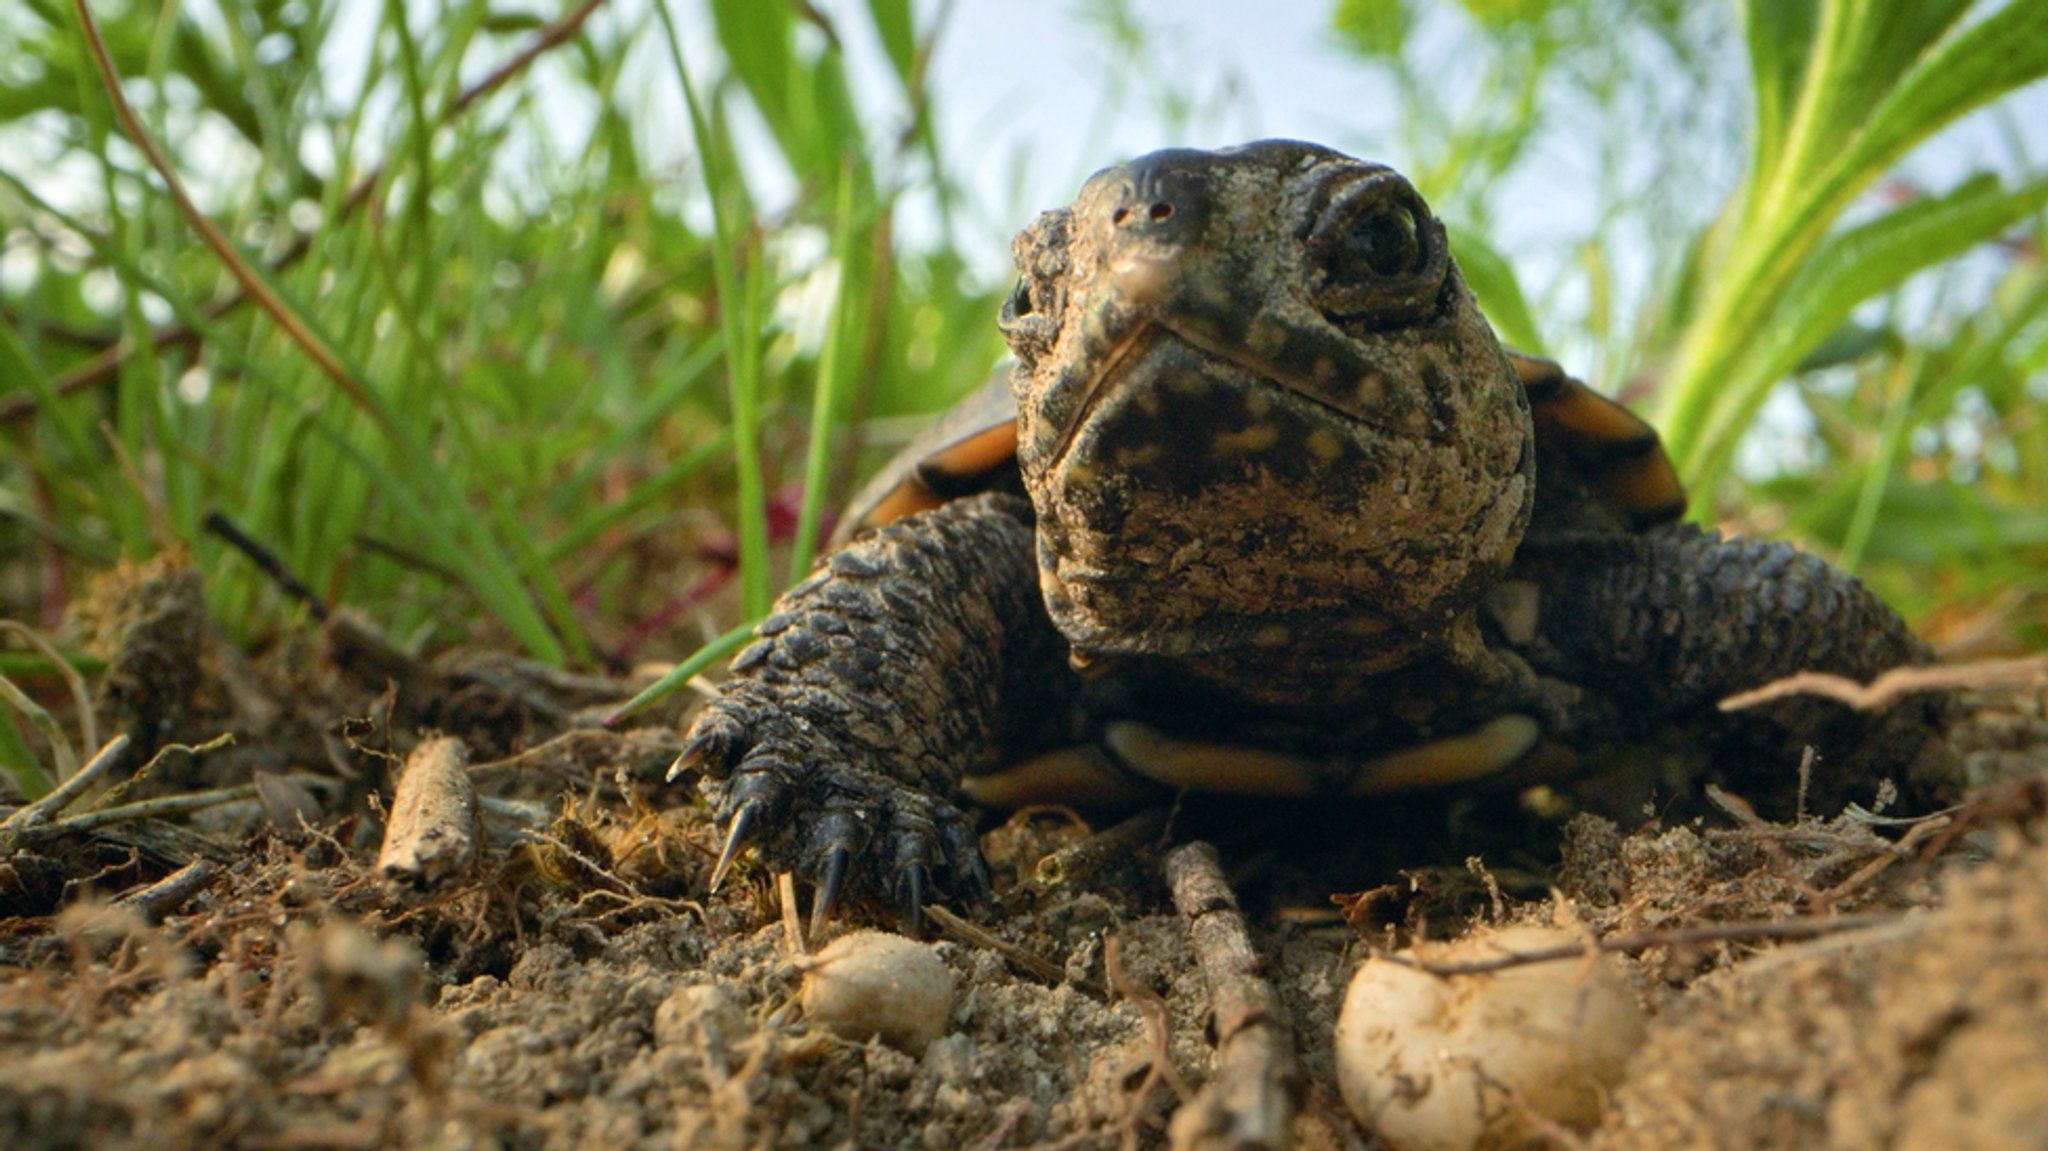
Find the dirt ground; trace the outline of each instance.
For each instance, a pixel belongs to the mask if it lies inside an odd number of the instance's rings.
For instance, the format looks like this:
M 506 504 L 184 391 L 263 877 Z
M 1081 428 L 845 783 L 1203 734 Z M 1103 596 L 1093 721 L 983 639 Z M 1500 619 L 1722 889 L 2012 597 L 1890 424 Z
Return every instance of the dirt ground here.
M 1348 974 L 1372 950 L 1497 922 L 1561 922 L 1611 940 L 1650 1019 L 1649 1036 L 1594 1131 L 1550 1137 L 1586 1148 L 2048 1149 L 2048 733 L 2041 685 L 1974 697 L 1950 749 L 1973 783 L 1940 810 L 1907 810 L 1870 780 L 1857 807 L 1773 822 L 1733 795 L 1669 794 L 1599 816 L 1570 793 L 1423 800 L 1303 813 L 1297 805 L 1187 806 L 1106 816 L 1037 809 L 992 824 L 984 839 L 999 893 L 967 926 L 938 924 L 931 937 L 958 987 L 944 1034 L 915 1056 L 806 1025 L 797 959 L 776 876 L 743 865 L 716 895 L 706 892 L 716 839 L 695 787 L 662 779 L 677 750 L 673 711 L 609 731 L 595 721 L 634 685 L 560 675 L 484 652 L 412 662 L 348 620 L 251 662 L 216 640 L 200 612 L 196 576 L 170 562 L 119 573 L 80 612 L 79 626 L 112 660 L 95 696 L 102 728 L 131 734 L 104 777 L 128 781 L 0 826 L 0 1147 L 1094 1148 L 1167 1146 L 1172 1113 L 1213 1077 L 1212 994 L 1161 870 L 1169 844 L 1213 838 L 1300 1052 L 1292 1142 L 1303 1149 L 1375 1147 L 1337 1098 L 1330 1040 Z M 402 815 L 393 776 L 430 731 L 459 737 L 482 815 L 396 862 L 381 846 Z M 828 934 L 894 921 L 856 906 Z M 231 745 L 162 754 L 231 732 Z

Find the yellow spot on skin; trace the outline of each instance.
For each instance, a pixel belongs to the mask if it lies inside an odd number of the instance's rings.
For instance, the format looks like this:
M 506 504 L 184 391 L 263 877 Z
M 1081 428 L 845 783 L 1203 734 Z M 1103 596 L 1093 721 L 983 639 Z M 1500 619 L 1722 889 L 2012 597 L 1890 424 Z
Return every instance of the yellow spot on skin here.
M 1270 624 L 1258 629 L 1253 638 L 1253 642 L 1259 646 L 1273 648 L 1286 646 L 1292 638 L 1291 630 L 1282 624 Z
M 1140 468 L 1156 462 L 1165 455 L 1165 450 L 1161 445 L 1154 443 L 1145 443 L 1124 448 L 1118 455 L 1119 464 L 1127 468 Z
M 1445 785 L 1479 778 L 1511 766 L 1534 746 L 1541 731 L 1536 721 L 1526 715 L 1504 715 L 1466 734 L 1397 751 L 1361 766 L 1350 791 L 1355 795 L 1370 795 Z
M 1253 321 L 1245 335 L 1245 344 L 1248 350 L 1259 356 L 1270 356 L 1284 346 L 1287 334 L 1285 327 L 1272 319 L 1263 315 Z
M 1139 722 L 1122 721 L 1108 724 L 1102 737 L 1123 764 L 1145 777 L 1175 787 L 1198 791 L 1300 797 L 1317 794 L 1326 770 L 1317 762 L 1264 749 L 1177 739 Z
M 1155 796 L 1154 786 L 1119 769 L 1100 749 L 1091 744 L 1057 750 L 985 775 L 963 779 L 960 790 L 976 805 L 1010 810 L 1033 804 L 1104 806 L 1141 801 Z
M 1304 441 L 1304 449 L 1312 456 L 1321 462 L 1326 463 L 1333 461 L 1342 453 L 1343 445 L 1335 434 L 1324 428 L 1316 428 L 1309 432 Z
M 1355 384 L 1355 396 L 1361 405 L 1377 405 L 1385 400 L 1385 381 L 1377 374 L 1369 374 L 1358 378 Z
M 1278 442 L 1280 434 L 1278 428 L 1271 424 L 1254 424 L 1241 430 L 1221 432 L 1214 436 L 1211 442 L 1212 449 L 1218 454 L 1230 454 L 1262 451 L 1271 448 Z

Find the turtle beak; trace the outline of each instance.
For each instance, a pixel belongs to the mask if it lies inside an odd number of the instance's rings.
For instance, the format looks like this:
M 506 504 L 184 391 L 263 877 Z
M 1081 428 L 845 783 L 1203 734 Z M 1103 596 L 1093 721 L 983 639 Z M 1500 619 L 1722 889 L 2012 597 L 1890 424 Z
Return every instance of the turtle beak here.
M 1073 205 L 1076 226 L 1094 231 L 1105 266 L 1095 279 L 1089 298 L 1071 302 L 1078 327 L 1068 338 L 1079 341 L 1036 405 L 1028 454 L 1039 460 L 1056 461 L 1064 455 L 1105 387 L 1155 332 L 1155 320 L 1182 288 L 1181 262 L 1190 244 L 1201 236 L 1210 216 L 1209 174 L 1201 162 L 1209 154 L 1184 150 L 1170 150 L 1144 156 L 1125 165 L 1096 173 L 1084 187 Z

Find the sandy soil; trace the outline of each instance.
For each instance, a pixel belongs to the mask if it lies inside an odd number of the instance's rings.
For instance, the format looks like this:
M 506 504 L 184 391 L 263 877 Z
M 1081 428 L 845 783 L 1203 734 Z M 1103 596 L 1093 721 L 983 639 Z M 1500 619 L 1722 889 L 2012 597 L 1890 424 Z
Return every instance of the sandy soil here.
M 1562 921 L 1629 944 L 1619 953 L 1651 1020 L 1648 1039 L 1595 1131 L 1556 1138 L 1594 1148 L 2048 1148 L 2048 754 L 2039 693 L 1981 699 L 1955 742 L 1978 785 L 1940 813 L 1862 808 L 1772 823 L 1733 797 L 1594 815 L 1570 795 L 1431 800 L 1309 813 L 1285 806 L 1185 808 L 1118 819 L 1051 810 L 1015 814 L 984 836 L 999 895 L 969 926 L 932 933 L 959 988 L 944 1035 L 916 1056 L 807 1027 L 798 999 L 802 975 L 775 876 L 745 867 L 714 896 L 706 890 L 715 839 L 695 789 L 661 781 L 676 748 L 673 713 L 618 732 L 588 722 L 629 685 L 558 676 L 483 652 L 414 663 L 347 622 L 251 663 L 210 637 L 190 572 L 164 564 L 110 580 L 80 617 L 114 661 L 98 692 L 103 725 L 136 735 L 107 779 L 127 779 L 163 745 L 236 733 L 232 746 L 159 755 L 140 780 L 89 794 L 46 821 L 0 828 L 0 1147 L 898 1147 L 931 1149 L 1168 1146 L 1171 1115 L 1213 1075 L 1212 995 L 1161 871 L 1170 844 L 1213 837 L 1300 1051 L 1292 1141 L 1304 1149 L 1374 1146 L 1337 1099 L 1329 1043 L 1348 974 L 1371 949 L 1493 922 Z M 398 767 L 429 731 L 460 736 L 481 807 L 473 849 L 380 871 Z M 133 808 L 133 803 L 221 790 L 202 811 Z M 893 922 L 857 907 L 832 932 Z

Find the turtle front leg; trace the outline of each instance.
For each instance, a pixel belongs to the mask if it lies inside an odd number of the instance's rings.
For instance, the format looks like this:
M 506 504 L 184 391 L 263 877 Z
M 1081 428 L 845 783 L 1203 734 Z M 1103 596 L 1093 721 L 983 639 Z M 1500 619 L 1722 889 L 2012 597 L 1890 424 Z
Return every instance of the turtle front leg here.
M 1866 681 L 1895 666 L 1927 662 L 1931 653 L 1897 614 L 1853 577 L 1783 542 L 1723 538 L 1691 525 L 1671 524 L 1639 535 L 1533 542 L 1517 560 L 1516 576 L 1538 584 L 1535 641 L 1519 647 L 1538 671 L 1598 693 L 1609 706 L 1586 709 L 1596 724 L 1618 725 L 1620 738 L 1650 735 L 1674 725 L 1714 734 L 1757 733 L 1760 722 L 1717 712 L 1719 700 L 1794 673 L 1813 669 Z M 1758 710 L 1775 730 L 1868 778 L 1908 767 L 1951 716 L 1952 700 L 1938 693 L 1907 698 L 1879 715 L 1855 712 L 1829 700 L 1787 699 Z M 1611 733 L 1587 732 L 1595 740 Z
M 696 766 L 722 784 L 715 817 L 728 834 L 711 882 L 716 886 L 739 851 L 755 844 L 778 866 L 816 877 L 813 923 L 821 926 L 849 885 L 897 901 L 914 920 L 937 880 L 954 898 L 985 898 L 990 881 L 968 817 L 950 800 L 965 771 L 1016 750 L 1058 707 L 1075 678 L 1038 594 L 1029 506 L 1014 496 L 989 493 L 901 519 L 844 547 L 784 596 L 732 664 L 732 677 L 693 723 L 678 768 Z

